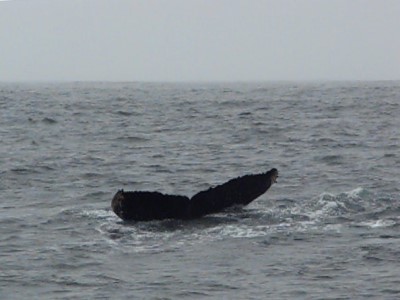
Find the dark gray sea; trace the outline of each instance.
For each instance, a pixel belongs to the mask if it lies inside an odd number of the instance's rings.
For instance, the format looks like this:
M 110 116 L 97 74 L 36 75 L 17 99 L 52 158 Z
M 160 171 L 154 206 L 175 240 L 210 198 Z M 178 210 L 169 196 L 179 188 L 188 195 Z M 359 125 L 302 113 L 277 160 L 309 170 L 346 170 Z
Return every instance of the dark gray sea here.
M 400 299 L 400 82 L 238 83 L 0 83 L 0 299 Z M 188 196 L 241 175 L 264 172 L 274 167 L 280 171 L 278 183 L 247 207 L 233 209 L 192 221 L 171 220 L 131 223 L 122 222 L 110 209 L 111 200 L 117 189 L 157 191 Z

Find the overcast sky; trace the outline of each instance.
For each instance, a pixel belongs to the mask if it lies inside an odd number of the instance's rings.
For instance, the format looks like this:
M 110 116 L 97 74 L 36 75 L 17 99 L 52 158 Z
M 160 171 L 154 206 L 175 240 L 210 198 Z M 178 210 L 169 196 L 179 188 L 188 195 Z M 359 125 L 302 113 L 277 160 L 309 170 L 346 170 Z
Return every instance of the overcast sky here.
M 54 0 L 15 0 L 11 1 L 0 1 L 0 81 L 79 81 L 83 80 L 126 81 L 258 81 L 281 80 L 400 80 L 400 0 L 345 0 L 341 1 L 329 0 L 270 0 Z

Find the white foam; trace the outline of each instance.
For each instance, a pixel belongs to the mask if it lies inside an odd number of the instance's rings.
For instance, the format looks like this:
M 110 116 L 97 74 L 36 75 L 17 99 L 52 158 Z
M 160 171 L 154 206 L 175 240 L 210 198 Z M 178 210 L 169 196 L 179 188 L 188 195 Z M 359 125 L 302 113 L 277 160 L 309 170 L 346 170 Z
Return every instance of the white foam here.
M 358 223 L 357 225 L 362 226 L 363 226 L 371 228 L 381 228 L 390 227 L 396 224 L 397 223 L 393 220 L 373 220 L 375 221 L 370 221 Z
M 315 200 L 317 200 L 310 205 L 306 207 L 308 211 L 306 213 L 310 218 L 318 220 L 327 216 L 334 216 L 347 213 L 351 211 L 357 210 L 360 206 L 359 201 L 365 191 L 362 187 L 358 187 L 354 189 L 347 192 L 343 192 L 338 194 L 334 194 L 326 192 L 321 193 Z
M 359 198 L 362 193 L 363 191 L 364 193 L 364 189 L 362 187 L 358 187 L 350 191 L 344 193 L 347 197 L 354 198 Z
M 225 225 L 223 226 L 219 226 L 214 228 L 210 231 L 207 233 L 209 233 L 213 232 L 216 236 L 217 237 L 226 237 L 226 236 L 234 238 L 252 238 L 256 237 L 265 236 L 270 232 L 270 227 L 269 226 L 261 225 L 257 226 L 239 225 L 241 226 L 235 225 Z
M 339 204 L 337 202 L 333 201 L 328 201 L 330 202 L 326 202 L 323 208 L 324 212 L 325 211 L 333 210 L 339 207 Z
M 328 216 L 337 211 L 341 206 L 337 201 L 334 195 L 328 193 L 325 193 L 321 194 L 316 204 L 316 206 L 308 207 L 307 208 L 308 211 L 305 212 L 306 215 L 310 217 L 310 219 L 314 220 L 318 220 L 326 216 Z
M 116 217 L 114 213 L 110 210 L 100 209 L 94 209 L 90 210 L 83 210 L 80 214 L 83 216 L 92 217 L 103 218 Z
M 336 197 L 337 196 L 331 193 L 325 192 L 324 192 L 320 194 L 319 201 L 326 199 L 332 199 Z
M 327 231 L 332 231 L 337 233 L 341 233 L 341 231 L 343 227 L 343 225 L 341 224 L 330 224 L 326 226 L 325 226 L 324 230 Z

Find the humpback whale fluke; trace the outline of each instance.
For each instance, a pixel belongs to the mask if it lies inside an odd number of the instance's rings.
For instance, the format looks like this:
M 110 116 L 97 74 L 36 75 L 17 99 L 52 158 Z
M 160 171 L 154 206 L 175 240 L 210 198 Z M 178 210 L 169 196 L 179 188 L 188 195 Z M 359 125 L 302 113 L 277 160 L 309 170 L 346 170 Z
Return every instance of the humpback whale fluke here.
M 169 219 L 192 219 L 201 217 L 205 215 L 219 212 L 229 207 L 236 205 L 247 205 L 254 200 L 263 194 L 270 188 L 272 184 L 277 182 L 278 174 L 278 170 L 274 168 L 267 172 L 259 174 L 247 175 L 232 179 L 225 183 L 200 192 L 196 194 L 190 199 L 185 196 L 164 194 L 157 192 L 141 191 L 125 192 L 121 190 L 116 193 L 112 199 L 111 206 L 114 213 L 124 220 L 143 221 Z

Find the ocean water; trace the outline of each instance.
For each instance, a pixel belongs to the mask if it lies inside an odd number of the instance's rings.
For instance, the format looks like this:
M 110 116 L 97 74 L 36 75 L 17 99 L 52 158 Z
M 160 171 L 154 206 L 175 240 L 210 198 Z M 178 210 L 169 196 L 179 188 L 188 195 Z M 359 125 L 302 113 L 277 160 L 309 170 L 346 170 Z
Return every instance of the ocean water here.
M 237 83 L 0 83 L 0 299 L 400 299 L 400 117 L 400 82 Z M 191 196 L 199 191 L 241 175 L 268 171 L 273 166 L 281 172 L 278 183 L 247 207 L 233 209 L 192 221 L 171 220 L 131 223 L 122 222 L 110 209 L 110 201 L 117 190 L 156 190 L 161 192 Z

